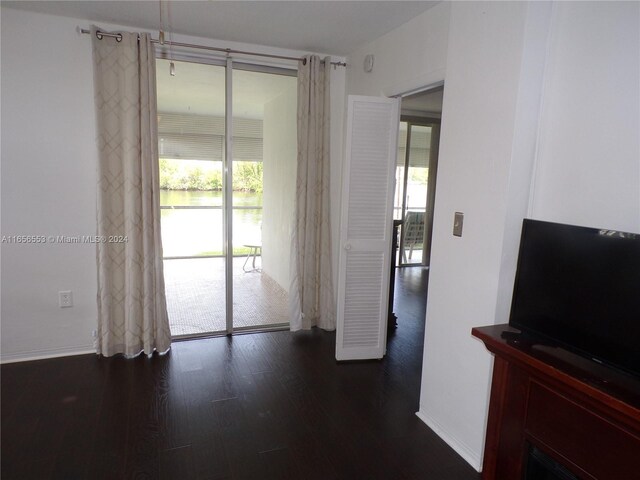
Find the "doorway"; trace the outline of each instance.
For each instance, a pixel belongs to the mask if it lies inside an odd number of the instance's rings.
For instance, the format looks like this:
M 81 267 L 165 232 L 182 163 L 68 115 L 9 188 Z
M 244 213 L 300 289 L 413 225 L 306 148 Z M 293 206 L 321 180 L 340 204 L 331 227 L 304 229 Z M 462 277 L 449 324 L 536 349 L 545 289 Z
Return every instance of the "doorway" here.
M 401 318 L 396 323 L 392 310 L 394 279 L 397 263 L 404 267 L 413 256 L 412 248 L 420 251 L 420 259 L 415 272 L 428 274 L 435 191 L 443 84 L 417 95 L 388 98 L 361 96 L 348 96 L 346 150 L 343 174 L 343 195 L 340 237 L 341 251 L 338 276 L 336 355 L 337 361 L 382 358 L 385 354 L 388 335 L 395 325 L 398 329 L 403 328 Z M 412 213 L 420 213 L 420 235 L 414 245 L 409 245 L 406 225 L 401 234 L 397 233 L 398 222 L 405 223 Z M 408 208 L 415 206 L 409 197 L 409 178 L 420 180 L 419 199 L 414 212 Z M 400 130 L 399 119 L 406 125 L 405 143 L 398 148 L 398 134 Z M 414 128 L 418 139 L 422 135 L 424 142 L 411 142 L 409 136 Z M 403 245 L 399 253 L 395 239 L 399 236 Z M 394 205 L 396 218 L 402 219 L 394 221 Z
M 404 97 L 401 104 L 401 118 L 399 130 L 394 202 L 394 220 L 400 221 L 400 232 L 398 244 L 397 266 L 417 266 L 428 267 L 430 258 L 437 169 L 443 92 L 444 86 Z
M 162 237 L 167 305 L 172 336 L 179 338 L 288 327 L 289 250 L 281 246 L 289 243 L 290 213 L 295 187 L 296 165 L 296 71 L 220 61 L 174 60 L 176 76 L 169 75 L 169 60 L 157 59 L 158 139 Z

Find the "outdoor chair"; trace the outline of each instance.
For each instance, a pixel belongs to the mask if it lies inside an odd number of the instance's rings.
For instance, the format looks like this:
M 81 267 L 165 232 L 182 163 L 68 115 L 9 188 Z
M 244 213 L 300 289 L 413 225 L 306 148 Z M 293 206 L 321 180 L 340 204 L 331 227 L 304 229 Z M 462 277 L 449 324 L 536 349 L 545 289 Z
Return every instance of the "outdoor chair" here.
M 408 264 L 408 260 L 411 260 L 413 251 L 414 248 L 422 245 L 424 241 L 424 212 L 413 212 L 411 211 L 406 214 L 405 220 L 402 227 L 403 231 L 403 262 Z M 407 256 L 407 249 L 409 249 L 409 252 Z

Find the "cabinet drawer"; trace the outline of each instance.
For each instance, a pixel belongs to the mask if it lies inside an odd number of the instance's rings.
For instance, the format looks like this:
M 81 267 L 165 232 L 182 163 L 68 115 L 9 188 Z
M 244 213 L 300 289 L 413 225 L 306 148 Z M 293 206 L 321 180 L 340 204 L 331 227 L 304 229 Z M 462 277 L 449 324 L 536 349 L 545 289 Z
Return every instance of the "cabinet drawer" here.
M 529 394 L 525 431 L 532 440 L 545 445 L 563 459 L 572 463 L 599 480 L 613 480 L 637 478 L 640 467 L 640 438 L 608 420 L 582 407 L 578 404 L 535 382 L 531 382 Z

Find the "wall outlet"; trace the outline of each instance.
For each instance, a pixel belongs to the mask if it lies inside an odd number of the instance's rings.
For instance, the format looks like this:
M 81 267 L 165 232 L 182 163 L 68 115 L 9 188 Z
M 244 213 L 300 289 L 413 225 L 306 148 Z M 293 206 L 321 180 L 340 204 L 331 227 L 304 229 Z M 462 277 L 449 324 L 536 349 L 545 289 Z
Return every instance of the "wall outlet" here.
M 73 305 L 72 291 L 59 291 L 59 307 L 64 308 L 72 307 Z

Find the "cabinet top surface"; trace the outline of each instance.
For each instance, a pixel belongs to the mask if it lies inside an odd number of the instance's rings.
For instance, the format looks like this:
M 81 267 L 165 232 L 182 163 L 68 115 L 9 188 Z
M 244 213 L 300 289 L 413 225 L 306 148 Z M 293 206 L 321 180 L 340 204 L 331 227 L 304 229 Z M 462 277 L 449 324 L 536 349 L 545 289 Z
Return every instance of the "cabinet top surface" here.
M 504 332 L 518 334 L 518 330 L 506 324 L 472 328 L 472 335 L 484 342 L 488 350 L 497 356 L 528 370 L 536 376 L 545 377 L 567 385 L 622 411 L 640 420 L 640 379 L 575 354 L 562 348 L 550 346 L 527 339 L 520 339 L 516 337 L 503 337 Z

